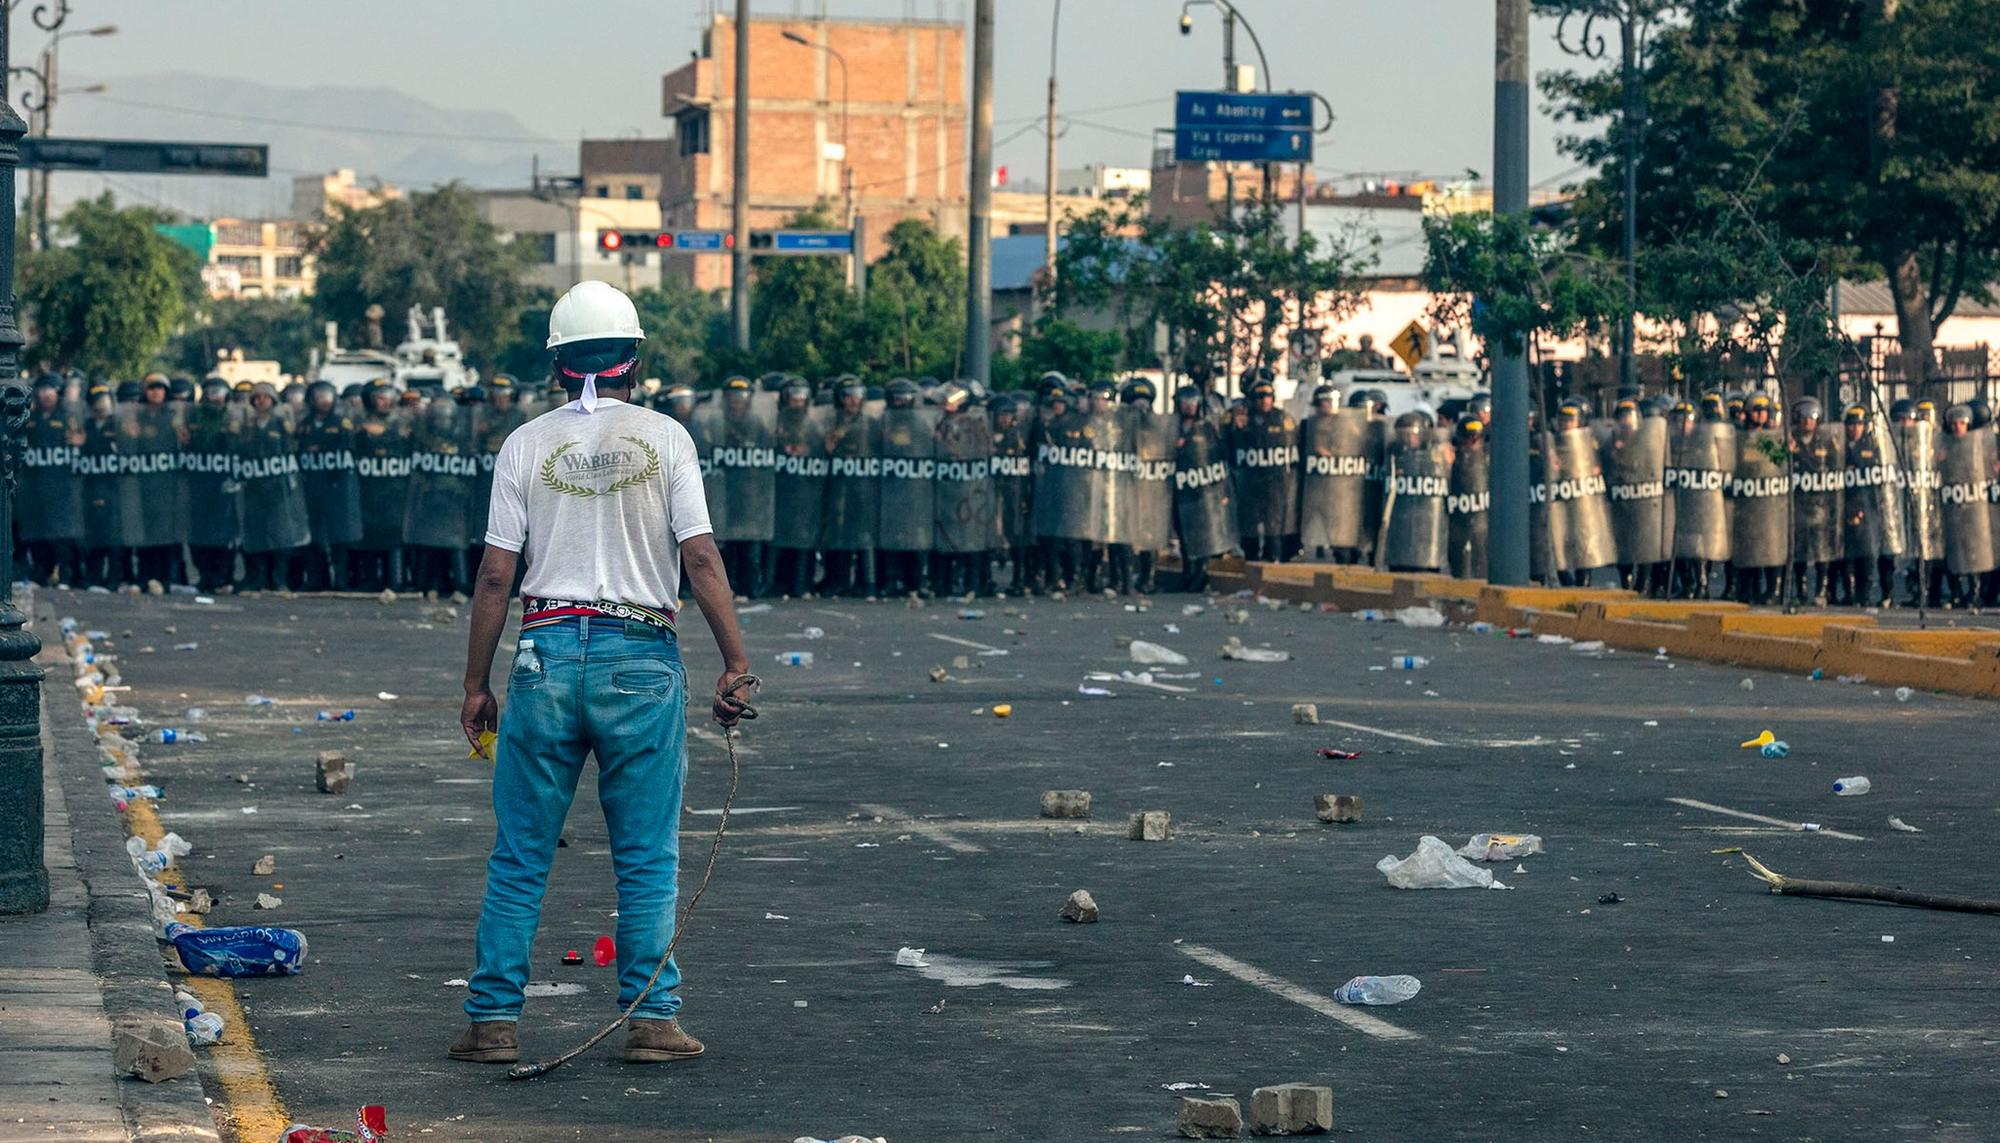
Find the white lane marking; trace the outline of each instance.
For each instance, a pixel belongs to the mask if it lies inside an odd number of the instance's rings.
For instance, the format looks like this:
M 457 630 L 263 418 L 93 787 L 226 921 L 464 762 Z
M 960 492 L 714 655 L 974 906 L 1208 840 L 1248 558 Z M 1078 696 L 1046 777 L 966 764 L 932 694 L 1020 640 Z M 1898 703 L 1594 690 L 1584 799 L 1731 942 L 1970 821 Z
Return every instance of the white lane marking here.
M 801 809 L 801 806 L 737 806 L 730 809 L 731 816 L 742 815 L 785 812 Z M 709 809 L 686 808 L 684 812 L 691 815 L 708 816 L 719 816 L 723 811 L 720 807 Z
M 1178 951 L 1212 968 L 1372 1036 L 1389 1040 L 1418 1040 L 1421 1035 L 1398 1027 L 1370 1014 L 1342 1005 L 1331 998 L 1309 990 L 1208 947 L 1199 945 L 1178 945 Z
M 1794 832 L 1807 832 L 1805 823 L 1780 819 L 1750 812 L 1733 809 L 1698 800 L 1679 797 L 1665 799 L 1672 803 L 1738 818 L 1781 827 Z M 1808 832 L 1849 840 L 1863 841 L 1867 838 L 1836 830 L 1822 828 Z
M 1424 746 L 1441 747 L 1447 745 L 1441 741 L 1361 724 L 1329 719 L 1322 719 L 1320 724 L 1340 727 Z
M 909 830 L 922 836 L 955 852 L 969 854 L 986 852 L 982 847 L 958 838 L 939 827 L 916 819 L 904 812 L 888 806 L 877 804 L 862 804 L 858 807 L 866 813 L 883 818 L 885 823 Z
M 970 640 L 934 632 L 930 634 L 932 638 L 977 650 L 980 654 L 998 656 L 1003 656 L 1009 654 L 1007 650 Z

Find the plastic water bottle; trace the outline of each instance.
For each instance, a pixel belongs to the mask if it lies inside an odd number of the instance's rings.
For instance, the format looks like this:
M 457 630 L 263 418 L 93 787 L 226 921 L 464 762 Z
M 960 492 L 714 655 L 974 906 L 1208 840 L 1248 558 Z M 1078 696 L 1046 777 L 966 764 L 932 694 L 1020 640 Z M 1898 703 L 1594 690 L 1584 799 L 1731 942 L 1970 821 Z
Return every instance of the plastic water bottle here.
M 1373 622 L 1384 622 L 1384 613 L 1377 609 L 1363 609 L 1355 612 L 1354 617 L 1357 621 L 1374 623 Z
M 245 695 L 244 702 L 245 706 L 260 707 L 275 705 L 276 700 L 272 698 L 258 694 Z
M 1854 776 L 1838 779 L 1833 784 L 1833 792 L 1838 796 L 1858 796 L 1868 794 L 1873 786 L 1866 776 Z
M 184 1022 L 191 1046 L 208 1046 L 218 1042 L 224 1029 L 224 1022 L 220 1016 L 212 1013 L 204 1012 L 187 1017 Z
M 1388 1005 L 1400 1003 L 1416 996 L 1421 988 L 1420 981 L 1411 975 L 1384 976 L 1362 976 L 1354 978 L 1335 991 L 1334 996 L 1340 1003 L 1368 1005 Z
M 207 1011 L 201 1000 L 185 989 L 176 989 L 174 993 L 175 1002 L 184 1020 L 190 1019 Z
M 306 936 L 296 930 L 275 927 L 247 926 L 199 929 L 177 922 L 167 926 L 163 938 L 173 945 L 182 963 L 190 973 L 222 977 L 296 974 L 302 969 L 307 949 Z
M 812 667 L 814 662 L 814 656 L 812 652 L 804 651 L 790 651 L 780 653 L 775 656 L 777 662 L 783 665 L 797 667 Z
M 175 728 L 162 728 L 147 735 L 145 741 L 157 744 L 171 744 L 202 743 L 208 740 L 203 733 Z
M 1428 666 L 1429 660 L 1423 657 L 1404 654 L 1392 656 L 1389 662 L 1391 668 L 1397 670 L 1418 670 Z
M 515 669 L 530 672 L 540 672 L 544 667 L 535 648 L 535 642 L 531 639 L 518 641 Z
M 114 801 L 125 802 L 140 799 L 157 799 L 162 796 L 160 788 L 149 784 L 137 786 L 112 785 L 108 787 L 108 794 Z
M 323 722 L 353 722 L 357 716 L 353 708 L 338 712 L 327 710 L 319 710 L 316 715 L 316 721 Z

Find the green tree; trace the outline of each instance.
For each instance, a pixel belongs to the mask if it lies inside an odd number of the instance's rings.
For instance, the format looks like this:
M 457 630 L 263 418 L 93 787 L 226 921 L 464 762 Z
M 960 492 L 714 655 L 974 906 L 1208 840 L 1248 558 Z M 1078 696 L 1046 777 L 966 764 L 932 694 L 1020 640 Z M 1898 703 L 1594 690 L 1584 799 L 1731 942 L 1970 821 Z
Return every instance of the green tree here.
M 886 253 L 868 268 L 868 297 L 850 338 L 857 365 L 874 375 L 953 376 L 959 372 L 965 329 L 964 258 L 958 239 L 944 239 L 925 221 L 905 218 L 889 229 Z
M 1055 371 L 1070 377 L 1093 379 L 1109 377 L 1119 369 L 1124 340 L 1118 332 L 1088 329 L 1071 321 L 1046 314 L 1034 324 L 1029 335 L 1023 339 L 1018 360 L 1018 375 L 1022 384 L 1030 384 L 1046 372 Z
M 1565 234 L 1535 227 L 1520 215 L 1457 214 L 1424 220 L 1426 255 L 1422 279 L 1434 296 L 1430 314 L 1439 324 L 1467 326 L 1486 343 L 1518 343 L 1544 334 L 1559 338 L 1606 331 L 1626 309 L 1625 289 L 1616 267 L 1601 256 L 1575 250 Z
M 158 233 L 155 227 L 171 219 L 150 208 L 119 208 L 109 193 L 73 204 L 56 223 L 57 245 L 22 257 L 20 295 L 32 319 L 36 337 L 30 356 L 42 366 L 75 366 L 96 377 L 134 376 L 160 352 L 202 294 L 199 265 L 194 253 Z
M 727 309 L 716 296 L 690 286 L 676 285 L 640 288 L 631 295 L 647 338 L 642 345 L 640 377 L 657 377 L 668 383 L 679 382 L 694 384 L 715 373 L 709 355 L 715 347 L 726 344 Z
M 275 359 L 286 372 L 301 375 L 309 366 L 312 349 L 321 342 L 310 306 L 300 298 L 226 298 L 206 300 L 193 322 L 182 329 L 162 354 L 162 368 L 198 378 L 213 370 L 219 352 L 240 349 L 247 359 Z
M 359 343 L 366 329 L 365 312 L 371 304 L 381 304 L 393 330 L 411 307 L 444 306 L 455 337 L 472 357 L 495 359 L 517 338 L 516 326 L 526 296 L 522 279 L 529 255 L 524 246 L 504 241 L 499 231 L 482 216 L 476 195 L 455 183 L 369 208 L 339 213 L 314 239 L 313 250 L 319 260 L 314 312 L 339 323 L 344 343 Z
M 853 368 L 849 342 L 858 312 L 840 260 L 829 257 L 768 257 L 757 262 L 752 290 L 751 355 L 746 361 L 732 351 L 712 355 L 719 370 L 784 371 L 816 377 Z M 833 221 L 819 210 L 801 212 L 785 222 L 787 228 L 830 229 Z
M 1641 266 L 1641 310 L 1649 309 L 1687 259 L 1651 253 L 1757 243 L 1763 252 L 1738 264 L 1779 270 L 1749 283 L 1738 303 L 1763 304 L 1810 266 L 1826 281 L 1850 272 L 1885 279 L 1895 302 L 1903 347 L 1928 359 L 1936 328 L 1965 297 L 1989 300 L 2000 269 L 2000 41 L 1978 30 L 2000 26 L 2000 0 L 1690 0 L 1686 19 L 1659 29 L 1643 75 L 1647 113 L 1639 142 L 1640 238 L 1650 266 Z M 1563 139 L 1565 152 L 1598 168 L 1578 199 L 1583 238 L 1608 249 L 1617 223 L 1623 138 L 1615 124 L 1606 134 Z M 1560 115 L 1583 126 L 1612 121 L 1619 107 L 1616 74 L 1566 71 L 1543 76 L 1543 88 Z

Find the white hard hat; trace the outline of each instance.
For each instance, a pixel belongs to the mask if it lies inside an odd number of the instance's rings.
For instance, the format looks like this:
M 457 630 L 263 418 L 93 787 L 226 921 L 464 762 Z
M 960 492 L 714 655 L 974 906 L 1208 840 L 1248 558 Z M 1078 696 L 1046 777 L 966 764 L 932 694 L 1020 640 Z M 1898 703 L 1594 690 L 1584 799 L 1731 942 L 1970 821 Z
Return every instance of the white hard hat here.
M 645 338 L 633 303 L 626 294 L 605 282 L 592 280 L 579 283 L 556 302 L 550 314 L 548 339 L 545 348 L 552 349 L 574 342 L 610 339 L 641 340 Z

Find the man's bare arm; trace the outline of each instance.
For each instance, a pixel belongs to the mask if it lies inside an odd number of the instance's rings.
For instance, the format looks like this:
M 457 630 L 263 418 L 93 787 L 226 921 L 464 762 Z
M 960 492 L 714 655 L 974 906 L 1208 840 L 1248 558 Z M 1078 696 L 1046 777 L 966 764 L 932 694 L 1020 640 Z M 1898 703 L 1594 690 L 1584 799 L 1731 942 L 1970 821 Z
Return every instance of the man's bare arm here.
M 748 699 L 748 695 L 731 695 L 729 688 L 736 678 L 748 671 L 747 656 L 743 646 L 731 590 L 719 551 L 711 534 L 701 534 L 681 543 L 680 553 L 688 584 L 698 603 L 724 662 L 724 671 L 717 683 L 713 709 L 715 718 L 725 726 L 734 726 L 740 713 L 728 700 L 733 698 Z
M 462 728 L 476 750 L 481 731 L 497 730 L 498 706 L 489 684 L 491 668 L 499 639 L 505 627 L 518 560 L 517 553 L 488 544 L 477 575 L 471 613 L 464 686 L 466 697 L 462 711 Z

